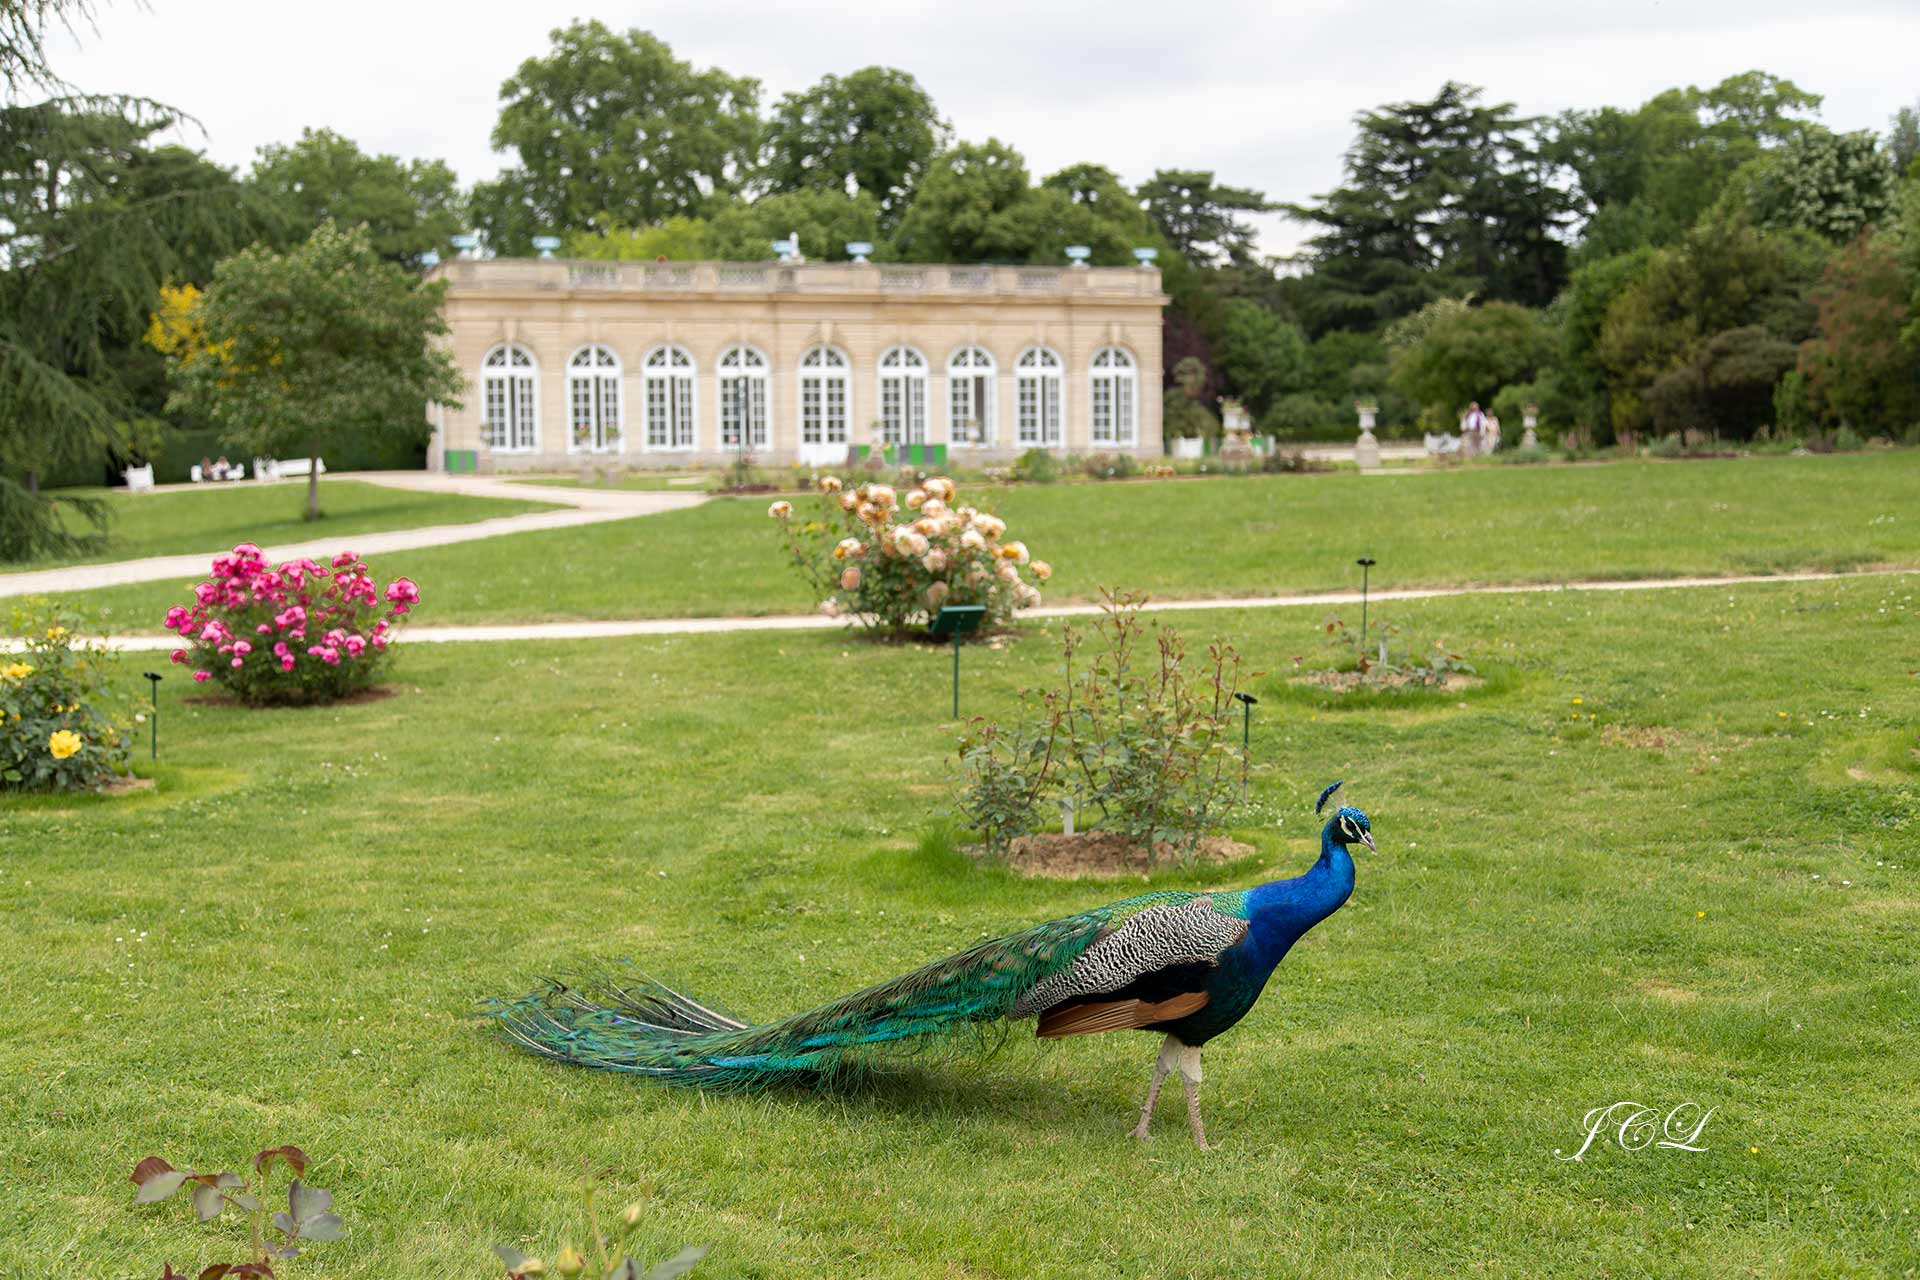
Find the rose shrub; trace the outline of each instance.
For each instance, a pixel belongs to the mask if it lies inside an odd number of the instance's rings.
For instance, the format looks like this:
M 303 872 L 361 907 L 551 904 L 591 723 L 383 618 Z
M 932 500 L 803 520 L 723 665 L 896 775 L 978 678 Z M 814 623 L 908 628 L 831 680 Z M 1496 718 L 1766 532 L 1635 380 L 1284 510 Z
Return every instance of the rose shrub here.
M 400 621 L 420 599 L 418 588 L 409 578 L 395 578 L 381 590 L 366 563 L 349 551 L 332 558 L 330 567 L 305 558 L 270 567 L 257 546 L 248 542 L 214 559 L 208 580 L 196 585 L 194 606 L 175 606 L 166 616 L 165 625 L 189 643 L 172 652 L 172 662 L 193 666 L 195 682 L 217 681 L 249 705 L 329 702 L 370 687 L 387 663 Z
M 21 644 L 17 650 L 0 654 L 0 790 L 33 789 L 79 790 L 96 788 L 129 771 L 130 750 L 126 727 L 132 716 L 113 706 L 105 689 L 104 646 L 76 643 L 82 620 L 74 613 L 37 606 L 13 610 L 11 629 Z
M 776 501 L 769 508 L 796 568 L 823 594 L 821 609 L 833 617 L 848 613 L 868 627 L 902 633 L 922 624 L 945 605 L 984 604 L 989 627 L 1002 626 L 1016 609 L 1037 606 L 1041 597 L 1035 582 L 1045 582 L 1053 572 L 1046 562 L 1033 559 L 1024 542 L 1007 539 L 1005 521 L 969 506 L 956 506 L 957 489 L 951 478 L 930 477 L 901 496 L 891 484 L 863 483 L 849 490 L 838 477 L 826 476 L 818 482 L 820 513 L 810 520 L 798 517 L 791 502 Z

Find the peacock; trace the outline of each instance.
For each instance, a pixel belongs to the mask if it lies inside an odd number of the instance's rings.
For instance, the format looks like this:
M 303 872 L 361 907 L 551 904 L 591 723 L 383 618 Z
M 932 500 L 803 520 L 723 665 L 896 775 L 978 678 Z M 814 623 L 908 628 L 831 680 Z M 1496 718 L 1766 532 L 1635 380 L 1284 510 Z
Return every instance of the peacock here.
M 1133 1138 L 1146 1139 L 1164 1080 L 1176 1073 L 1183 1084 L 1193 1141 L 1209 1150 L 1199 1104 L 1202 1046 L 1243 1019 L 1293 943 L 1347 902 L 1356 881 L 1350 846 L 1375 847 L 1367 815 L 1342 806 L 1323 827 L 1319 860 L 1304 874 L 1241 891 L 1152 891 L 988 941 L 875 986 L 778 1021 L 754 1024 L 650 980 L 621 983 L 608 979 L 583 989 L 558 981 L 522 998 L 491 1002 L 488 1009 L 508 1037 L 527 1049 L 562 1062 L 627 1073 L 664 1084 L 746 1092 L 786 1083 L 814 1085 L 877 1065 L 889 1051 L 1034 1017 L 1039 1038 L 1065 1037 L 1128 1029 L 1165 1033 Z M 1316 815 L 1342 783 L 1336 781 L 1318 797 Z

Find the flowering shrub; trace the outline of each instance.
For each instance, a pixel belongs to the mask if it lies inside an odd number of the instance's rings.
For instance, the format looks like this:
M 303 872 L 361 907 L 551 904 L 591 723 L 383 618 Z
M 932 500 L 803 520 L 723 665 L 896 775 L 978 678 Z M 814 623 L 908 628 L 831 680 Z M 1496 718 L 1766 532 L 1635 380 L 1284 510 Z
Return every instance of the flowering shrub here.
M 382 592 L 366 564 L 350 551 L 333 557 L 330 567 L 302 558 L 270 568 L 258 547 L 248 542 L 214 559 L 209 579 L 195 587 L 195 605 L 170 608 L 164 625 L 188 643 L 172 652 L 172 662 L 192 666 L 195 682 L 218 681 L 248 705 L 328 702 L 370 687 L 386 663 L 400 621 L 420 599 L 418 587 L 406 577 L 394 578 Z
M 1007 539 L 1005 521 L 969 506 L 956 506 L 957 490 L 951 478 L 931 477 L 901 496 L 893 486 L 875 482 L 848 489 L 837 477 L 827 476 L 818 481 L 820 514 L 811 520 L 797 517 L 792 502 L 776 501 L 769 508 L 796 567 L 823 594 L 822 610 L 831 616 L 850 614 L 868 626 L 899 633 L 923 622 L 945 605 L 984 604 L 989 626 L 1004 625 L 1015 609 L 1036 606 L 1042 597 L 1035 583 L 1047 581 L 1053 571 L 1046 562 L 1033 559 L 1024 542 Z
M 1241 688 L 1242 660 L 1232 645 L 1216 641 L 1197 660 L 1190 657 L 1179 633 L 1167 627 L 1145 628 L 1139 615 L 1144 595 L 1109 595 L 1093 634 L 1100 647 L 1089 650 L 1086 636 L 1069 624 L 1063 630 L 1064 685 L 1057 689 L 1022 692 L 1023 718 L 1004 727 L 976 717 L 958 742 L 961 785 L 957 808 L 996 855 L 1014 838 L 1032 831 L 1057 806 L 1070 806 L 1086 830 L 1106 830 L 1125 836 L 1155 860 L 1164 852 L 1187 857 L 1201 837 L 1217 831 L 1245 797 L 1249 760 L 1234 738 L 1235 696 Z
M 81 790 L 98 787 L 129 770 L 130 747 L 122 716 L 111 711 L 104 687 L 103 645 L 75 643 L 80 620 L 74 613 L 37 608 L 13 610 L 12 630 L 22 642 L 19 651 L 0 654 L 0 790 L 35 789 Z

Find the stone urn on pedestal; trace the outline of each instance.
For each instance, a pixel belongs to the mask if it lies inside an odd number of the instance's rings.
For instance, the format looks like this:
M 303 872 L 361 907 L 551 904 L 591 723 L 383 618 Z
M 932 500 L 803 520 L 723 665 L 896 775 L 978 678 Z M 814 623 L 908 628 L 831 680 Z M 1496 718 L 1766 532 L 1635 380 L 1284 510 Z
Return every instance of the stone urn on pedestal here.
M 1381 464 L 1380 449 L 1374 431 L 1378 406 L 1375 402 L 1362 400 L 1354 402 L 1359 421 L 1359 437 L 1354 450 L 1355 463 L 1362 469 L 1377 469 Z
M 1238 399 L 1223 397 L 1220 401 L 1223 434 L 1219 452 L 1220 461 L 1225 465 L 1249 465 L 1253 458 L 1251 442 L 1252 428 L 1251 417 Z
M 1523 437 L 1521 443 L 1521 448 L 1530 450 L 1538 448 L 1537 427 L 1540 407 L 1534 403 L 1527 403 L 1522 407 L 1523 419 Z

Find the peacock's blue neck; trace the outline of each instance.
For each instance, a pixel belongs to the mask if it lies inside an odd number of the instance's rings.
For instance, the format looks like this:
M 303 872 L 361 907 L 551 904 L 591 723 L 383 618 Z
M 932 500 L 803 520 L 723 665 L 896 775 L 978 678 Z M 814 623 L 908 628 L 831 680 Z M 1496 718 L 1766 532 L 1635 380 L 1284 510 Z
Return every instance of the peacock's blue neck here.
M 1323 829 L 1321 854 L 1314 866 L 1301 876 L 1262 884 L 1248 893 L 1250 950 L 1256 963 L 1270 971 L 1301 936 L 1344 904 L 1355 886 L 1355 866 L 1346 846 L 1336 838 L 1336 824 L 1331 822 Z

